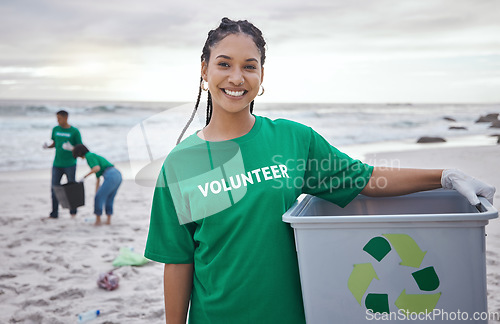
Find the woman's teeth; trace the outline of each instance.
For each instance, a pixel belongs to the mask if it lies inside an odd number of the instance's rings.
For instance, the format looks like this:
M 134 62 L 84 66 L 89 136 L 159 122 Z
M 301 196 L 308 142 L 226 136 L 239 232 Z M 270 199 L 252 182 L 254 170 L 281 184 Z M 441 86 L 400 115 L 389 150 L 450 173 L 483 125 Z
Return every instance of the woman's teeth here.
M 228 95 L 236 97 L 242 96 L 245 92 L 244 90 L 242 91 L 232 91 L 225 89 L 224 88 L 224 92 Z

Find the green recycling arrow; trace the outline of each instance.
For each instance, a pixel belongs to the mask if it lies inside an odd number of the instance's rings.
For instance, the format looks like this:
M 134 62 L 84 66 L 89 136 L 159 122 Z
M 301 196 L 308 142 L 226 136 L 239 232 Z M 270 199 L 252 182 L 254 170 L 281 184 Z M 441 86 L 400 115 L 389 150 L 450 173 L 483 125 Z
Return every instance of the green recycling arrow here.
M 416 268 L 419 268 L 426 253 L 422 251 L 415 241 L 409 236 L 405 234 L 383 234 L 383 236 L 387 238 L 398 254 L 401 259 L 400 265 L 408 266 Z
M 439 278 L 433 266 L 416 271 L 416 272 L 411 273 L 414 278 L 419 288 L 424 291 L 432 291 L 438 288 L 440 283 Z
M 384 294 L 368 293 L 365 299 L 365 306 L 374 313 L 388 313 L 390 312 L 388 300 L 388 294 Z
M 379 279 L 371 263 L 363 263 L 361 264 L 354 264 L 354 268 L 349 277 L 348 282 L 348 287 L 351 292 L 361 306 L 362 298 L 369 286 L 373 279 Z
M 379 262 L 391 251 L 391 247 L 388 241 L 385 239 L 381 237 L 373 237 L 363 248 L 363 250 L 369 254 Z
M 399 309 L 404 310 L 411 313 L 429 313 L 435 308 L 438 301 L 442 293 L 430 294 L 407 294 L 404 289 L 395 302 L 395 304 Z

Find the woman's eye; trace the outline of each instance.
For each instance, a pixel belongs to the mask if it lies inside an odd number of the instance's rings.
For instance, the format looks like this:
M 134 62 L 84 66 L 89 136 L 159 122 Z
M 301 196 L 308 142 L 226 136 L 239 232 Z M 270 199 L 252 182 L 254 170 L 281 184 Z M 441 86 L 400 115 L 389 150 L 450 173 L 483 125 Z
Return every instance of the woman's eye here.
M 219 66 L 224 67 L 229 67 L 229 64 L 228 64 L 224 62 L 222 62 L 218 63 Z
M 244 68 L 248 69 L 256 69 L 256 67 L 252 65 L 249 65 Z

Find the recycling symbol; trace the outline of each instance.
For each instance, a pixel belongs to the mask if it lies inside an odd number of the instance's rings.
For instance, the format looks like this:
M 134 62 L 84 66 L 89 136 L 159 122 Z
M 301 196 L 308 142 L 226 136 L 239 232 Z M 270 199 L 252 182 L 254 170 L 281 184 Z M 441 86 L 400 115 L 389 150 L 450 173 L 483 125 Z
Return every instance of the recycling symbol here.
M 407 294 L 404 288 L 401 293 L 395 301 L 395 305 L 398 309 L 413 313 L 429 313 L 434 309 L 441 295 L 441 292 L 430 294 L 425 292 L 435 291 L 439 287 L 440 283 L 439 279 L 433 266 L 431 266 L 419 269 L 426 253 L 422 251 L 415 241 L 409 236 L 405 234 L 384 234 L 381 236 L 374 237 L 362 248 L 366 252 L 378 262 L 382 262 L 385 256 L 394 248 L 401 260 L 400 265 L 418 269 L 411 274 L 419 288 L 423 293 L 421 294 Z M 363 297 L 374 279 L 379 280 L 372 263 L 362 263 L 360 264 L 355 264 L 348 280 L 348 288 L 361 306 Z M 365 304 L 366 308 L 374 313 L 389 313 L 389 294 L 368 292 L 365 299 Z

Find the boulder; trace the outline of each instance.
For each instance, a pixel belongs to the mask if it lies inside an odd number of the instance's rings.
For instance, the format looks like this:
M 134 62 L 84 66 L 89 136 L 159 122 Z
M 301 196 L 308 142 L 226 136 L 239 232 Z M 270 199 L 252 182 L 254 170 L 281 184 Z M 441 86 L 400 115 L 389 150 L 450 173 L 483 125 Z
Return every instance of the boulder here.
M 500 120 L 495 120 L 497 121 L 493 121 L 489 128 L 500 128 Z
M 443 117 L 443 119 L 451 122 L 455 122 L 457 121 L 453 118 L 449 117 Z
M 443 138 L 439 137 L 433 137 L 423 136 L 418 139 L 417 143 L 434 143 L 445 142 L 447 141 Z
M 480 116 L 480 117 L 477 121 L 476 119 L 476 123 L 489 122 L 493 122 L 498 120 L 499 113 L 493 113 L 492 114 L 488 114 L 485 116 Z
M 492 134 L 488 136 L 493 137 L 497 137 L 497 144 L 500 144 L 500 134 Z
M 449 130 L 467 130 L 467 128 L 463 126 L 451 126 L 450 125 Z

